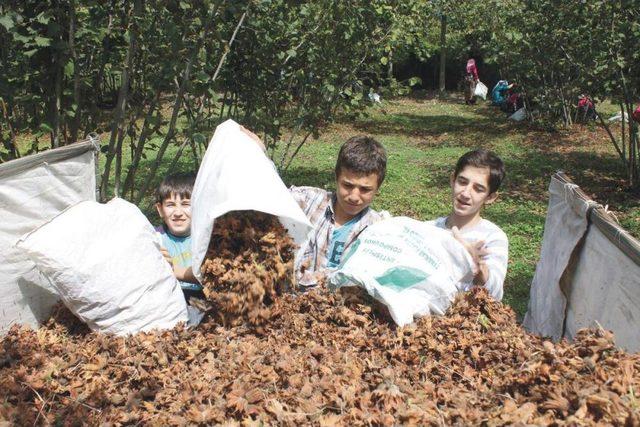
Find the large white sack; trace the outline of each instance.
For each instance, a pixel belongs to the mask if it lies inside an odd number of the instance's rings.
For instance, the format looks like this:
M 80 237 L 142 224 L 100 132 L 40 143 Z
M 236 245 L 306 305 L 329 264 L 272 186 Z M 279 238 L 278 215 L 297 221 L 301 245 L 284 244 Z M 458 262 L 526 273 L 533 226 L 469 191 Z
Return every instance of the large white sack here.
M 474 95 L 479 97 L 485 100 L 488 92 L 488 90 L 487 86 L 480 81 L 478 81 L 475 88 Z
M 340 266 L 329 278 L 330 287 L 361 286 L 373 297 L 387 306 L 394 321 L 400 326 L 411 323 L 416 317 L 432 314 L 442 315 L 450 305 L 458 290 L 473 279 L 473 262 L 467 250 L 452 236 L 451 232 L 407 217 L 396 217 L 373 224 L 363 231 L 344 256 Z
M 50 282 L 67 307 L 93 330 L 123 335 L 155 329 L 171 328 L 179 322 L 187 322 L 187 308 L 181 289 L 169 265 L 161 254 L 159 242 L 154 228 L 136 206 L 121 199 L 114 199 L 105 205 L 92 201 L 80 202 L 20 239 L 15 246 L 35 263 L 38 269 Z
M 215 219 L 231 211 L 255 210 L 278 216 L 280 221 L 298 245 L 302 243 L 312 227 L 304 213 L 291 195 L 279 176 L 272 163 L 265 155 L 261 148 L 241 129 L 240 125 L 232 120 L 228 120 L 218 126 L 210 142 L 198 172 L 191 197 L 192 215 L 191 235 L 192 239 L 192 269 L 198 280 L 202 279 L 200 268 L 207 251 Z
M 44 277 L 38 272 L 34 264 L 14 247 L 15 242 L 23 235 L 51 219 L 67 208 L 83 200 L 95 200 L 95 140 L 77 143 L 27 156 L 0 164 L 0 335 L 4 335 L 13 324 L 18 324 L 36 327 L 50 316 L 52 307 L 59 299 Z

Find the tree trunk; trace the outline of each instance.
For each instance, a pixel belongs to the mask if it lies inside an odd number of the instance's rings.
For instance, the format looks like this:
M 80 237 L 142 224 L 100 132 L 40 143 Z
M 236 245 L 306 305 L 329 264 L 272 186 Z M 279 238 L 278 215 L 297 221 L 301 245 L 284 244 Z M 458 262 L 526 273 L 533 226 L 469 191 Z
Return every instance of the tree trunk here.
M 131 193 L 131 199 L 133 199 L 133 194 L 132 192 L 135 180 L 135 176 L 138 171 L 140 160 L 141 160 L 145 145 L 148 137 L 158 130 L 161 125 L 162 119 L 161 114 L 161 110 L 155 108 L 159 105 L 160 99 L 160 92 L 158 91 L 153 99 L 146 116 L 143 125 L 134 153 L 132 153 L 133 158 L 130 164 L 124 181 L 123 194 Z M 154 114 L 157 114 L 158 119 L 156 124 L 152 129 L 149 124 Z
M 148 191 L 150 186 L 154 179 L 168 145 L 175 135 L 175 127 L 179 112 L 181 108 L 186 88 L 189 82 L 192 65 L 201 49 L 204 42 L 204 38 L 209 36 L 211 26 L 206 26 L 195 48 L 191 53 L 187 62 L 174 104 L 168 131 L 159 150 L 150 172 L 142 188 L 139 192 L 136 198 L 136 204 L 140 204 Z M 233 33 L 219 62 L 213 76 L 208 83 L 211 84 L 216 80 L 232 44 L 247 15 L 250 4 L 250 2 L 235 28 Z M 220 5 L 220 1 L 215 7 L 210 22 L 214 22 L 213 18 L 217 13 L 217 9 Z M 183 146 L 179 153 L 181 156 Z
M 640 187 L 639 154 L 638 149 L 637 126 L 633 118 L 633 105 L 629 100 L 626 104 L 627 112 L 629 118 L 628 123 L 628 140 L 630 156 L 629 157 L 630 163 L 629 167 L 630 171 L 630 184 L 634 189 L 638 189 Z
M 80 78 L 80 72 L 76 49 L 75 48 L 75 37 L 76 21 L 75 4 L 75 0 L 70 0 L 69 7 L 70 7 L 69 46 L 70 53 L 74 67 L 73 82 L 73 104 L 74 114 L 70 126 L 70 142 L 74 142 L 78 140 L 78 133 L 80 125 L 81 115 L 82 107 L 81 109 Z
M 0 109 L 2 114 L 2 118 L 6 124 L 9 134 L 7 138 L 5 139 L 2 132 L 0 132 L 0 138 L 2 141 L 2 143 L 9 153 L 9 159 L 15 159 L 21 156 L 15 143 L 16 135 L 11 122 L 11 115 L 9 110 L 12 106 L 7 106 L 4 100 L 0 99 Z
M 171 171 L 175 170 L 177 164 L 180 158 L 181 157 L 185 147 L 188 143 L 189 142 L 189 138 L 185 138 L 185 139 L 178 149 L 172 161 L 169 165 L 168 170 Z M 155 200 L 152 199 L 148 204 L 146 207 L 145 211 L 150 211 L 155 203 Z M 141 200 L 140 200 L 139 204 L 143 201 Z
M 445 80 L 446 50 L 446 25 L 447 27 L 446 15 L 443 13 L 441 16 L 440 46 L 439 86 L 439 91 L 442 96 L 446 90 Z
M 54 65 L 55 74 L 54 79 L 54 89 L 53 100 L 51 108 L 52 116 L 51 144 L 52 148 L 60 147 L 60 116 L 62 92 L 62 87 L 63 71 L 61 53 L 58 51 L 55 56 Z
M 121 186 L 122 164 L 122 149 L 123 143 L 125 136 L 124 127 L 119 131 L 116 147 L 115 165 L 114 188 L 114 197 L 121 197 L 121 193 L 120 190 Z M 134 125 L 135 119 L 133 119 L 133 122 L 129 124 L 129 128 Z
M 596 113 L 599 120 L 602 126 L 606 131 L 624 166 L 627 167 L 626 155 L 624 150 L 621 149 L 618 143 L 616 138 L 608 125 L 605 121 L 603 117 L 598 113 Z
M 624 124 L 625 116 L 624 111 L 626 107 L 626 113 L 629 136 L 628 142 L 629 152 L 628 161 L 629 183 L 634 189 L 640 188 L 640 174 L 638 169 L 639 161 L 638 157 L 637 132 L 636 134 L 637 125 L 633 118 L 633 103 L 632 96 L 628 88 L 624 71 L 620 68 L 620 74 L 622 85 L 624 101 L 621 103 L 622 111 L 622 119 Z
M 116 143 L 120 128 L 124 119 L 128 94 L 129 81 L 136 43 L 136 37 L 137 33 L 136 28 L 135 19 L 141 11 L 142 7 L 141 0 L 136 0 L 134 4 L 134 10 L 130 20 L 132 29 L 125 60 L 125 65 L 122 72 L 121 86 L 119 90 L 117 103 L 114 109 L 110 140 L 108 147 L 108 152 L 102 177 L 100 189 L 100 195 L 104 198 L 107 194 L 111 164 L 116 154 Z
M 97 71 L 97 74 L 93 82 L 94 96 L 89 100 L 90 104 L 89 108 L 90 112 L 88 116 L 88 128 L 91 129 L 96 128 L 100 115 L 100 110 L 98 106 L 98 99 L 104 95 L 101 90 L 104 80 L 105 67 L 109 59 L 109 49 L 107 46 L 103 46 L 98 59 L 96 60 L 97 64 L 92 64 L 92 60 L 87 68 L 96 67 Z M 110 6 L 105 38 L 110 36 L 114 20 L 115 6 L 113 1 Z
M 624 103 L 620 101 L 619 108 L 620 106 L 621 122 L 621 149 L 624 154 L 625 152 L 625 159 L 626 157 L 627 150 L 626 139 L 626 127 L 625 112 Z M 629 156 L 629 160 L 630 162 L 630 158 Z
M 178 89 L 172 110 L 172 114 L 167 132 L 157 154 L 148 176 L 145 181 L 135 200 L 135 204 L 140 204 L 150 187 L 164 156 L 164 154 L 175 134 L 175 127 L 182 104 L 186 87 L 189 81 L 193 62 L 202 45 L 203 38 L 200 38 L 199 42 L 188 60 L 183 73 L 182 80 Z
M 563 85 L 559 85 L 559 93 L 561 100 L 563 114 L 563 118 L 565 126 L 566 127 L 572 124 L 571 116 L 570 112 L 570 108 L 566 99 L 565 94 L 564 86 Z

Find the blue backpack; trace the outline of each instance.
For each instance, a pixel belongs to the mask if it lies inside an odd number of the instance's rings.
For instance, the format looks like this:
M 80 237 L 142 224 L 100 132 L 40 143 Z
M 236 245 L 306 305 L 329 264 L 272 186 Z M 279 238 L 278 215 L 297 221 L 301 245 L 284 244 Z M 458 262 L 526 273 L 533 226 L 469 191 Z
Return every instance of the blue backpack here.
M 506 100 L 506 94 L 508 87 L 508 81 L 504 80 L 500 80 L 494 87 L 491 93 L 492 105 L 501 106 Z

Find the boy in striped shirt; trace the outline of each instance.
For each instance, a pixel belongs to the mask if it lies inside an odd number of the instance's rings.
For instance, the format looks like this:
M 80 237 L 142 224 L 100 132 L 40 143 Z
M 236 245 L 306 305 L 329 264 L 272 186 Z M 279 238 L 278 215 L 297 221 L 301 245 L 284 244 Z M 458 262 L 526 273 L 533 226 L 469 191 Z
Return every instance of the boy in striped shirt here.
M 301 245 L 296 254 L 294 267 L 297 283 L 300 289 L 305 290 L 321 284 L 327 273 L 340 265 L 342 256 L 363 230 L 373 223 L 391 217 L 387 211 L 378 212 L 370 207 L 385 178 L 387 158 L 385 148 L 374 138 L 363 135 L 358 135 L 348 139 L 340 148 L 335 168 L 335 191 L 328 191 L 320 188 L 305 186 L 290 186 L 290 192 L 305 214 L 314 228 Z M 242 126 L 241 130 L 251 137 L 264 151 L 265 147 L 259 137 Z
M 303 289 L 315 286 L 322 281 L 322 277 L 339 266 L 344 253 L 366 227 L 389 216 L 387 212 L 374 211 L 370 206 L 385 178 L 387 157 L 384 147 L 376 140 L 368 136 L 358 135 L 347 140 L 340 149 L 335 168 L 335 192 L 313 187 L 291 187 L 290 192 L 314 226 L 314 230 L 300 248 L 296 256 L 295 268 L 298 285 Z
M 473 282 L 462 284 L 462 289 L 467 290 L 473 286 L 484 286 L 493 298 L 501 301 L 503 294 L 503 284 L 506 274 L 508 259 L 508 240 L 506 234 L 496 225 L 480 216 L 483 206 L 493 203 L 497 198 L 499 188 L 505 176 L 504 164 L 498 156 L 487 150 L 479 149 L 465 153 L 458 161 L 451 177 L 452 199 L 452 210 L 449 215 L 428 222 L 438 227 L 451 230 L 456 238 L 463 243 L 473 258 L 476 267 Z

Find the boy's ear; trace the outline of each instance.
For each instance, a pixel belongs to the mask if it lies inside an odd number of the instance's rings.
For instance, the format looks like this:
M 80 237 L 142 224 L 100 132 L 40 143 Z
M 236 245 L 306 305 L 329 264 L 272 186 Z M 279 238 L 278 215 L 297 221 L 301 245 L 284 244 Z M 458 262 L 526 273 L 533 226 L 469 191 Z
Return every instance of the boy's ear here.
M 450 176 L 450 186 L 453 187 L 455 180 L 455 172 L 452 172 Z
M 484 203 L 486 205 L 493 204 L 491 203 L 495 202 L 498 197 L 499 194 L 498 191 L 495 191 L 487 196 L 487 198 Z
M 162 207 L 162 203 L 157 202 L 155 205 L 156 208 L 159 216 L 161 217 L 159 218 L 163 218 L 161 207 Z

